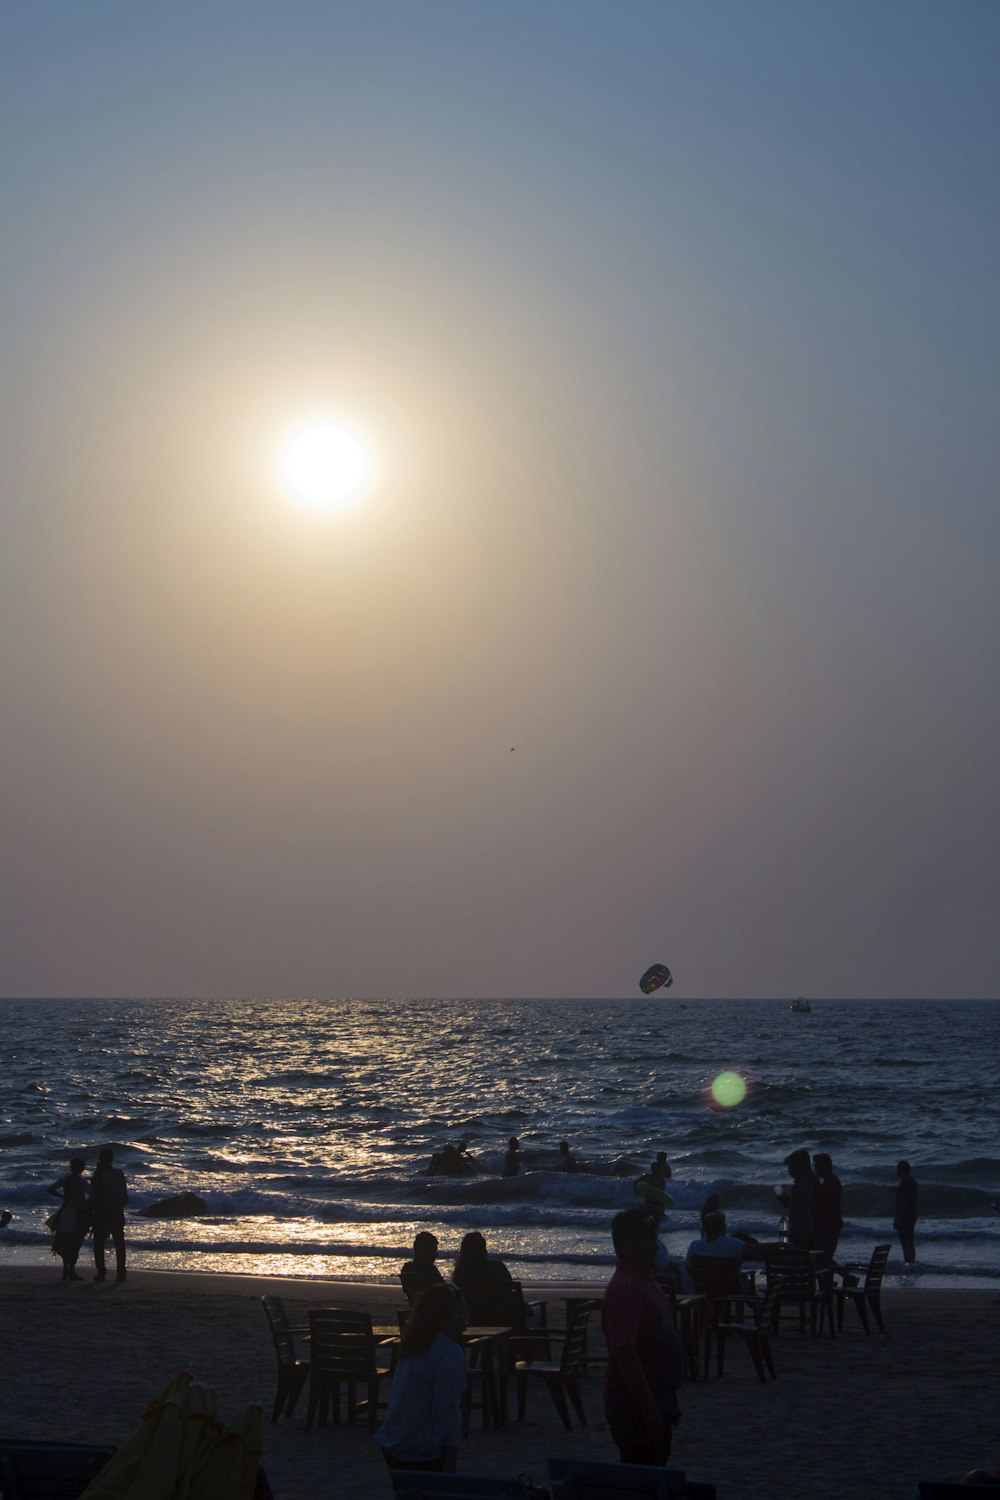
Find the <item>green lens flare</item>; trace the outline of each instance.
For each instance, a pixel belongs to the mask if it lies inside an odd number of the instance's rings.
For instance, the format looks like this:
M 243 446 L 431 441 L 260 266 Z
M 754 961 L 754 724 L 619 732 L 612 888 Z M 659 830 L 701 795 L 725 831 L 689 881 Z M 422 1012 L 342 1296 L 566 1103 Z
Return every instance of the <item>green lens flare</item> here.
M 747 1085 L 745 1079 L 738 1073 L 731 1071 L 724 1071 L 715 1078 L 711 1085 L 711 1093 L 714 1100 L 721 1108 L 732 1108 L 742 1103 L 747 1093 Z

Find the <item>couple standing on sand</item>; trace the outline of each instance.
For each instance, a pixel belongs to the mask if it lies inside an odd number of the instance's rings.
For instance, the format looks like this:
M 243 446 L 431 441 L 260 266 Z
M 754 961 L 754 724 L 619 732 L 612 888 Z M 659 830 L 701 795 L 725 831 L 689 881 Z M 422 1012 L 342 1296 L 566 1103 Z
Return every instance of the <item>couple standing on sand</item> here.
M 106 1279 L 105 1245 L 109 1236 L 115 1246 L 117 1281 L 124 1282 L 126 1274 L 126 1254 L 124 1230 L 124 1211 L 129 1197 L 123 1172 L 113 1166 L 113 1149 L 105 1145 L 98 1154 L 98 1165 L 89 1181 L 84 1175 L 86 1163 L 83 1157 L 71 1158 L 69 1173 L 47 1188 L 51 1195 L 61 1198 L 61 1204 L 47 1222 L 53 1231 L 52 1254 L 62 1257 L 62 1280 L 77 1281 L 84 1279 L 75 1270 L 84 1238 L 92 1231 L 96 1272 L 95 1280 L 102 1282 Z

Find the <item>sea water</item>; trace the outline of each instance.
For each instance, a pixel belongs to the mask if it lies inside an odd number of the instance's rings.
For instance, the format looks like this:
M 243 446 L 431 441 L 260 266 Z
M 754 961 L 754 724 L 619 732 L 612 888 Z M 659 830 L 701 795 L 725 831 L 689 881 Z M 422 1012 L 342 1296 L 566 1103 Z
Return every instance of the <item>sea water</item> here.
M 79 1153 L 93 1166 L 98 1146 L 111 1143 L 129 1182 L 133 1266 L 392 1280 L 418 1229 L 434 1230 L 446 1257 L 469 1228 L 480 1229 L 517 1276 L 534 1281 L 602 1281 L 613 1263 L 608 1229 L 614 1212 L 637 1202 L 632 1182 L 663 1149 L 674 1170 L 664 1240 L 680 1255 L 698 1231 L 698 1210 L 709 1192 L 720 1193 L 731 1226 L 774 1240 L 780 1212 L 774 1186 L 788 1180 L 781 1161 L 795 1147 L 829 1151 L 844 1185 L 845 1226 L 838 1258 L 865 1260 L 876 1242 L 893 1242 L 890 1274 L 915 1286 L 995 1286 L 1000 1278 L 1000 1102 L 996 1088 L 1000 1006 L 993 1002 L 813 1001 L 810 1014 L 793 1014 L 787 1000 L 677 1001 L 664 993 L 646 1000 L 0 1000 L 4 1043 L 0 1091 L 0 1204 L 16 1216 L 0 1234 L 0 1263 L 47 1263 L 47 1187 Z M 897 1159 L 908 1158 L 920 1185 L 917 1268 L 906 1272 L 891 1226 Z M 134 1211 L 180 1191 L 198 1193 L 209 1211 L 195 1220 L 145 1219 Z M 465 1139 L 476 1169 L 463 1178 L 427 1175 L 432 1153 Z M 743 1103 L 726 1111 L 712 1104 L 711 1082 L 724 1069 L 741 1072 L 749 1085 Z M 522 1172 L 502 1179 L 501 1159 L 511 1134 L 522 1142 Z M 575 1175 L 558 1171 L 560 1139 L 569 1140 L 580 1166 Z

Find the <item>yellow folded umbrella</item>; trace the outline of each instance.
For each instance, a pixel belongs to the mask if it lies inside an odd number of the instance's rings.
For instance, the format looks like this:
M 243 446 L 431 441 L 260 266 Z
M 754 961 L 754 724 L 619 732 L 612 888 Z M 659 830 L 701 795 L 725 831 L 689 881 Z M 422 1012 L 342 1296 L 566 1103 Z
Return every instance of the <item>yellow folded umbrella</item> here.
M 179 1375 L 147 1409 L 138 1428 L 85 1490 L 81 1500 L 252 1500 L 261 1451 L 261 1408 L 248 1407 L 241 1429 L 227 1428 L 221 1419 L 216 1392 L 195 1383 L 189 1374 Z

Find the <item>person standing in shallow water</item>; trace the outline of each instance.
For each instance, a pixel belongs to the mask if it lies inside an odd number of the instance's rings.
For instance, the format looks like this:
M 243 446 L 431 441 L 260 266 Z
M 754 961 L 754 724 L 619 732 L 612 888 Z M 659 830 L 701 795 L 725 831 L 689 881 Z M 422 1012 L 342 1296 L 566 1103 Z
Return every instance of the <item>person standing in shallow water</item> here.
M 124 1173 L 113 1165 L 113 1148 L 106 1146 L 99 1151 L 98 1162 L 90 1182 L 90 1202 L 93 1224 L 93 1246 L 97 1281 L 102 1282 L 106 1279 L 105 1248 L 106 1240 L 110 1237 L 114 1245 L 116 1258 L 116 1280 L 121 1283 L 126 1277 L 125 1208 L 129 1199 Z
M 503 1160 L 502 1177 L 513 1177 L 518 1175 L 520 1166 L 519 1159 L 520 1145 L 517 1136 L 512 1136 L 509 1140 L 508 1148 Z
M 75 1268 L 84 1237 L 89 1226 L 88 1195 L 88 1184 L 84 1174 L 86 1163 L 83 1157 L 75 1157 L 70 1160 L 70 1171 L 47 1189 L 48 1193 L 62 1199 L 60 1208 L 49 1222 L 55 1220 L 52 1253 L 61 1257 L 63 1266 L 62 1279 L 69 1281 L 82 1280 Z
M 895 1194 L 895 1208 L 893 1226 L 899 1238 L 905 1263 L 909 1265 L 916 1262 L 916 1255 L 914 1238 L 917 1213 L 918 1183 L 912 1175 L 910 1163 L 902 1159 L 897 1165 L 896 1171 L 900 1181 Z

